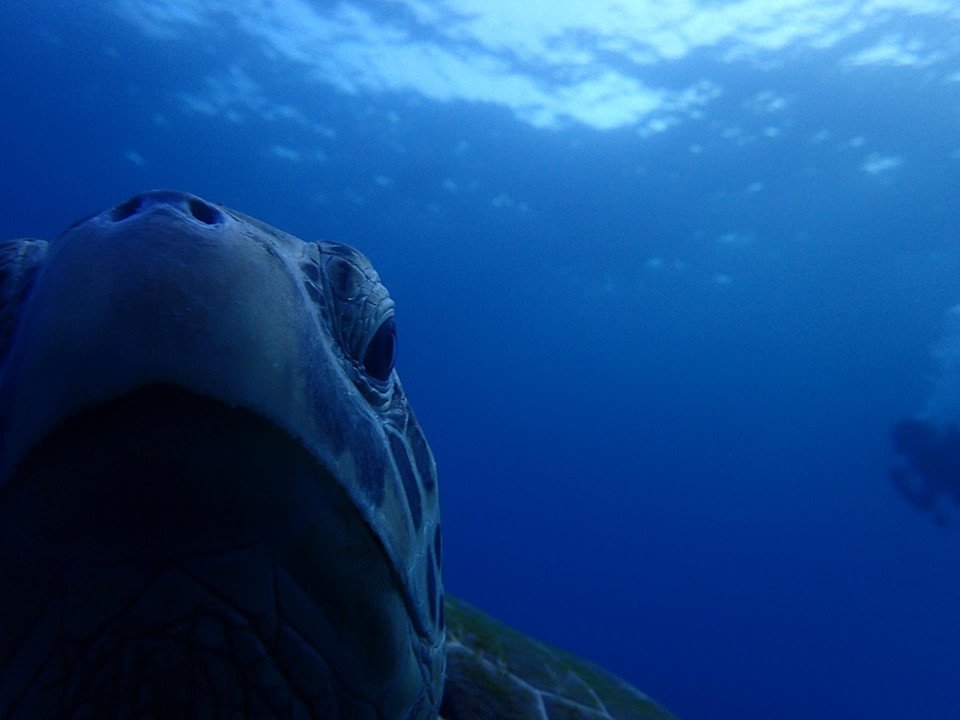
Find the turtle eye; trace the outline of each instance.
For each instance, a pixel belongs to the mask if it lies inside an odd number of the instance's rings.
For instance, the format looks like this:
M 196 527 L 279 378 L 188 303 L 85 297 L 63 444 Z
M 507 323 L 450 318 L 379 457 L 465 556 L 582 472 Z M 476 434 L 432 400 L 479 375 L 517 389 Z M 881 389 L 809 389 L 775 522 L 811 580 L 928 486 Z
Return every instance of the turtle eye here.
M 384 382 L 389 378 L 394 366 L 396 350 L 396 324 L 392 315 L 382 322 L 367 345 L 362 362 L 365 370 L 374 379 Z

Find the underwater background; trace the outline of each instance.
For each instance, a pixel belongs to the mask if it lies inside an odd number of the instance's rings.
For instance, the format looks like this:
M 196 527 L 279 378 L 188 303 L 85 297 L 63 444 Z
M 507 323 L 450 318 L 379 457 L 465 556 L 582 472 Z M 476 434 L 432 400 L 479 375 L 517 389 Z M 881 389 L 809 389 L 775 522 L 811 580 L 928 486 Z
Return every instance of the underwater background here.
M 401 377 L 437 458 L 441 476 L 446 589 L 529 634 L 577 652 L 615 671 L 687 720 L 850 718 L 953 720 L 960 716 L 960 516 L 947 491 L 927 513 L 910 504 L 890 481 L 892 427 L 912 416 L 943 428 L 960 419 L 960 205 L 960 6 L 937 0 L 675 0 L 401 0 L 326 2 L 299 0 L 6 0 L 0 8 L 0 236 L 53 237 L 71 222 L 148 188 L 176 187 L 225 204 L 302 237 L 350 243 L 369 255 L 398 303 Z

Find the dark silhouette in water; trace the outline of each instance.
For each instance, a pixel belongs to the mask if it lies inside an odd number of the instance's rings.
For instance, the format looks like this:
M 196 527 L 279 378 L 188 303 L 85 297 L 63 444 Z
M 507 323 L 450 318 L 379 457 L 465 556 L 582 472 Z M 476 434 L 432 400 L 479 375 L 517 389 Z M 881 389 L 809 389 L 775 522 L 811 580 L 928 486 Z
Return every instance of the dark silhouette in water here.
M 943 494 L 960 508 L 960 429 L 952 425 L 940 433 L 934 424 L 923 420 L 909 419 L 900 421 L 895 427 L 892 434 L 893 449 L 896 454 L 904 457 L 908 467 L 895 467 L 891 469 L 890 478 L 898 492 L 912 505 L 924 512 L 933 512 L 935 521 L 942 526 L 947 524 L 947 518 L 937 506 L 938 498 Z

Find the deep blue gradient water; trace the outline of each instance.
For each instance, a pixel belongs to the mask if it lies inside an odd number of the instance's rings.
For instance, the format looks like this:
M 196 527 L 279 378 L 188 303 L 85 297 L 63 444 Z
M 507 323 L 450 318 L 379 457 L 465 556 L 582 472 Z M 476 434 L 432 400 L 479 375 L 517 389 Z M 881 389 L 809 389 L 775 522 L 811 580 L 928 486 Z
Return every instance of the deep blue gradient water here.
M 960 419 L 928 410 L 959 404 L 956 352 L 938 364 L 932 349 L 953 347 L 948 310 L 960 301 L 960 20 L 938 3 L 770 2 L 768 16 L 749 17 L 748 3 L 677 4 L 655 27 L 624 29 L 639 46 L 675 29 L 682 49 L 651 41 L 649 62 L 592 42 L 590 16 L 538 55 L 502 29 L 466 35 L 416 2 L 357 3 L 13 0 L 0 8 L 0 236 L 52 237 L 72 221 L 145 189 L 174 186 L 229 205 L 302 237 L 351 243 L 370 256 L 398 303 L 401 376 L 437 458 L 441 474 L 446 588 L 521 630 L 596 660 L 651 694 L 686 720 L 845 718 L 952 720 L 960 716 L 960 513 L 945 504 L 946 528 L 902 500 L 888 480 L 891 429 L 900 418 L 923 415 L 940 424 Z M 631 14 L 609 10 L 608 31 Z M 689 19 L 727 8 L 702 27 Z

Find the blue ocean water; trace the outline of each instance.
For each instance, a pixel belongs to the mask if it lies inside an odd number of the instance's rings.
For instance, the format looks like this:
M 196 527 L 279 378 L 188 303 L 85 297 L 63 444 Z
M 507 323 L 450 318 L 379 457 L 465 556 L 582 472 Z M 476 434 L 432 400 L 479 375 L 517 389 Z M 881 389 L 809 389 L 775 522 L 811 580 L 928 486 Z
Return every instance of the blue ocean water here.
M 50 238 L 72 221 L 147 188 L 177 187 L 244 211 L 302 237 L 349 242 L 370 256 L 398 303 L 400 374 L 437 457 L 441 476 L 447 589 L 520 629 L 597 661 L 654 696 L 684 719 L 847 718 L 950 720 L 960 716 L 960 512 L 941 498 L 945 527 L 903 500 L 890 482 L 891 430 L 902 417 L 922 417 L 940 426 L 960 421 L 960 350 L 950 311 L 960 300 L 960 11 L 938 0 L 626 3 L 598 2 L 207 0 L 12 0 L 0 8 L 0 233 Z

